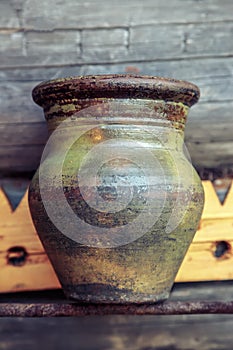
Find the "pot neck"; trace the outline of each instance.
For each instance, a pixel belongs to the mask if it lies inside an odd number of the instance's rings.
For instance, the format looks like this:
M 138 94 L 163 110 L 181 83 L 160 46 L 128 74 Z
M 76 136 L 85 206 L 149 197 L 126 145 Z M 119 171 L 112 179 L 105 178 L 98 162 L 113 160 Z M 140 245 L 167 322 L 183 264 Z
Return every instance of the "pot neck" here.
M 168 102 L 161 100 L 129 99 L 94 98 L 92 99 L 81 99 L 59 100 L 55 104 L 47 105 L 44 109 L 45 115 L 48 125 L 49 132 L 52 133 L 56 128 L 56 127 L 69 118 L 75 120 L 88 124 L 91 120 L 95 119 L 97 124 L 127 124 L 153 126 L 160 126 L 179 131 L 180 133 L 184 132 L 189 107 L 180 102 Z

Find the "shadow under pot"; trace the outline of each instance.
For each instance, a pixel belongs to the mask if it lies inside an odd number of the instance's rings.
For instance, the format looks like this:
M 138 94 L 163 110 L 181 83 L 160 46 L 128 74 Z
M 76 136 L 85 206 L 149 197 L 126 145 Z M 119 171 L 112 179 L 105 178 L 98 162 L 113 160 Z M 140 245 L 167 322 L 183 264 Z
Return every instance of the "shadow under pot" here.
M 146 76 L 114 75 L 100 75 L 65 78 L 41 83 L 33 91 L 33 100 L 43 108 L 48 125 L 50 136 L 43 153 L 40 166 L 31 183 L 29 193 L 29 205 L 35 227 L 67 297 L 85 302 L 104 303 L 132 303 L 154 302 L 165 300 L 168 296 L 181 263 L 197 229 L 203 207 L 203 190 L 201 182 L 188 157 L 188 152 L 184 152 L 184 130 L 189 107 L 196 103 L 199 97 L 199 89 L 191 83 L 170 79 Z

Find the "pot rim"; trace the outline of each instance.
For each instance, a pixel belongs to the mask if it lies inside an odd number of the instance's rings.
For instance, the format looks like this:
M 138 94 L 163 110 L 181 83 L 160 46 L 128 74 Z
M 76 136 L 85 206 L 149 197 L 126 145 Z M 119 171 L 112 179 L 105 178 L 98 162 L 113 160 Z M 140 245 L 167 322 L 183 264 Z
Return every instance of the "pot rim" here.
M 155 76 L 120 74 L 108 74 L 106 75 L 97 75 L 75 76 L 51 80 L 43 82 L 38 85 L 33 89 L 32 94 L 34 102 L 43 107 L 53 104 L 60 100 L 84 99 L 97 98 L 149 99 L 156 100 L 160 100 L 179 103 L 180 102 L 190 107 L 197 102 L 200 96 L 200 90 L 196 85 L 187 81 Z

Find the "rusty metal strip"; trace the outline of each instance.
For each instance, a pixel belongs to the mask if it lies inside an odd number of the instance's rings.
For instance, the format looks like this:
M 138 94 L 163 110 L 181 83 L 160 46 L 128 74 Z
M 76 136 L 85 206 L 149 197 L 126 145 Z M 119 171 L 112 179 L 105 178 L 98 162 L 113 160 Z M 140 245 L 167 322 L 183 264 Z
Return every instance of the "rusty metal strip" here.
M 130 304 L 126 305 L 122 304 L 88 304 L 66 303 L 50 303 L 44 304 L 32 303 L 28 304 L 22 303 L 0 303 L 0 317 L 47 317 L 70 316 L 102 315 L 118 314 L 125 315 L 170 315 L 193 314 L 233 314 L 233 301 L 227 302 L 219 302 L 196 301 L 192 302 L 168 302 L 156 304 Z

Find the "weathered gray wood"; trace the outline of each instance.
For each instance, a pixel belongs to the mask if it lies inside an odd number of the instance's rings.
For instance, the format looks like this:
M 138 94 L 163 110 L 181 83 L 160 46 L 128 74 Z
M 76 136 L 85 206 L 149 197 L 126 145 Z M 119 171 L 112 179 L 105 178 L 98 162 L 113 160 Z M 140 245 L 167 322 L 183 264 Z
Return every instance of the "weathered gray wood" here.
M 71 66 L 59 65 L 55 62 L 53 66 L 39 67 L 20 67 L 1 69 L 0 72 L 0 81 L 36 81 L 34 82 L 66 76 L 88 74 L 100 74 L 125 73 L 129 72 L 133 73 L 163 76 L 167 76 L 179 79 L 184 79 L 197 82 L 199 85 L 203 79 L 203 81 L 215 79 L 219 78 L 223 85 L 227 86 L 228 82 L 224 83 L 226 78 L 227 79 L 231 78 L 233 74 L 233 57 L 221 58 L 205 58 L 183 59 L 179 61 L 175 60 L 161 61 L 149 61 L 137 62 L 135 59 L 125 63 L 93 64 L 82 63 Z M 203 83 L 202 91 L 206 84 Z M 210 92 L 215 92 L 215 89 Z
M 1 347 L 5 350 L 22 349 L 40 349 L 44 347 L 49 350 L 54 348 L 58 349 L 103 350 L 112 349 L 123 350 L 127 349 L 132 350 L 194 350 L 198 349 L 205 350 L 231 350 L 233 339 L 232 329 L 233 325 L 233 319 L 231 315 L 205 315 L 161 316 L 140 316 L 112 315 L 107 316 L 66 317 L 58 318 L 2 318 L 0 331 Z M 233 299 L 232 282 L 218 282 L 214 283 L 176 284 L 169 300 L 173 301 L 207 300 L 211 301 L 222 300 L 227 301 Z M 29 304 L 38 303 L 39 305 L 45 303 L 67 303 L 61 291 L 50 291 L 42 293 L 25 293 L 1 296 L 1 302 L 14 305 L 14 303 Z
M 70 350 L 107 350 L 111 349 L 124 350 L 195 350 L 199 349 L 204 350 L 227 350 L 231 349 L 233 338 L 232 331 L 233 323 L 232 316 L 207 316 L 202 316 L 135 316 L 86 316 L 85 318 L 75 317 L 77 318 L 24 319 L 20 318 L 16 319 L 7 318 L 1 320 L 1 328 L 0 332 L 1 340 L 1 350 L 13 350 L 17 348 L 28 350 L 39 350 L 43 348 L 50 350 L 55 349 L 62 350 L 66 348 Z
M 106 0 L 97 0 L 81 1 L 71 0 L 63 2 L 56 0 L 49 1 L 43 0 L 39 2 L 36 0 L 24 0 L 22 16 L 23 21 L 23 25 L 26 29 L 49 30 L 57 28 L 89 28 L 127 26 L 147 24 L 174 23 L 188 23 L 232 20 L 233 12 L 233 5 L 231 0 L 221 0 L 221 4 L 218 0 L 207 0 L 203 1 L 189 0 L 173 0 L 168 3 L 157 0 L 146 0 L 142 2 L 139 0 L 114 0 L 110 1 Z
M 128 53 L 129 37 L 129 33 L 127 29 L 115 28 L 117 29 L 105 29 L 87 30 L 83 30 L 82 35 L 82 51 L 81 62 L 101 62 L 101 60 L 108 62 L 121 61 L 127 59 L 129 52 Z
M 31 62 L 38 65 L 53 65 L 56 61 L 56 64 L 65 64 L 72 63 L 76 62 L 80 55 L 80 31 L 74 30 L 65 31 L 63 30 L 59 30 L 47 33 L 43 32 L 29 32 L 25 33 L 25 38 L 26 54 L 29 59 L 29 63 Z M 24 60 L 27 62 L 27 59 Z
M 82 31 L 82 43 L 83 47 L 94 46 L 103 46 L 128 45 L 128 31 L 127 29 L 119 28 L 118 28 L 110 30 L 108 29 L 96 29 L 92 30 L 88 29 Z
M 187 57 L 219 55 L 227 55 L 232 54 L 233 50 L 232 41 L 233 23 L 229 22 L 222 23 L 177 25 L 159 25 L 138 27 L 130 29 L 129 51 L 129 58 L 134 56 L 142 60 L 165 58 L 174 58 Z
M 9 174 L 31 172 L 38 168 L 44 146 L 42 145 L 29 145 L 25 146 L 12 146 L 0 147 L 0 174 L 9 175 Z
M 128 28 L 127 29 L 115 28 L 92 30 L 84 30 L 81 36 L 79 30 L 72 30 L 36 31 L 23 31 L 19 32 L 5 31 L 0 32 L 0 67 L 35 66 L 45 66 L 47 65 L 104 63 L 152 60 L 192 58 L 195 57 L 228 56 L 233 54 L 232 38 L 233 28 L 233 22 L 222 22 L 220 23 L 190 24 L 152 25 Z
M 130 28 L 129 35 L 129 43 L 125 50 L 121 54 L 109 56 L 106 53 L 107 43 L 104 47 L 95 47 L 87 49 L 84 45 L 81 61 L 86 62 L 111 62 L 135 60 L 136 61 L 148 60 L 169 59 L 189 57 L 209 57 L 214 55 L 219 56 L 232 55 L 233 51 L 232 42 L 233 23 L 224 22 L 226 23 L 177 25 L 154 25 L 135 27 Z M 109 50 L 112 49 L 110 45 Z
M 232 75 L 233 58 L 225 59 L 217 60 L 211 59 L 184 61 L 180 62 L 156 62 L 138 64 L 133 62 L 129 66 L 124 64 L 104 66 L 100 65 L 65 67 L 4 70 L 0 71 L 0 123 L 19 121 L 36 121 L 41 120 L 42 112 L 36 107 L 31 98 L 31 91 L 36 84 L 43 80 L 64 76 L 88 74 L 101 73 L 123 73 L 134 68 L 138 70 L 140 74 L 159 75 L 190 80 L 198 85 L 201 90 L 201 96 L 200 103 L 191 110 L 190 115 L 190 120 L 193 119 L 192 115 L 198 116 L 203 121 L 207 121 L 208 117 L 211 122 L 216 115 L 215 121 L 220 128 L 222 120 L 218 118 L 219 114 L 223 120 L 228 120 L 231 125 L 231 117 L 233 94 L 233 80 Z M 201 103 L 210 101 L 216 104 L 202 106 Z M 198 112 L 193 113 L 197 108 Z M 219 105 L 215 103 L 221 102 Z
M 221 142 L 225 143 L 226 142 L 233 141 L 233 116 L 232 112 L 233 108 L 233 101 L 226 102 L 201 103 L 198 104 L 191 109 L 189 115 L 185 132 L 186 140 L 191 143 L 194 142 L 202 142 L 206 143 Z
M 192 157 L 196 165 L 214 167 L 220 164 L 225 165 L 233 163 L 233 119 L 232 115 L 233 103 L 233 47 L 232 43 L 233 23 L 233 0 L 185 0 L 173 0 L 166 3 L 159 0 L 146 0 L 142 3 L 138 0 L 99 0 L 66 1 L 54 0 L 49 2 L 45 0 L 1 0 L 0 5 L 0 81 L 0 171 L 16 171 L 21 170 L 33 171 L 38 164 L 43 145 L 48 137 L 42 110 L 34 104 L 31 98 L 31 90 L 39 81 L 64 76 L 91 74 L 126 73 L 166 76 L 192 81 L 201 88 L 201 102 L 191 110 L 186 130 L 186 139 Z
M 123 73 L 135 69 L 141 74 L 158 75 L 190 80 L 198 85 L 201 90 L 201 102 L 212 101 L 225 101 L 224 113 L 232 107 L 228 105 L 228 101 L 233 99 L 233 77 L 233 58 L 225 58 L 217 60 L 212 59 L 192 60 L 185 60 L 181 62 L 172 61 L 168 62 L 157 62 L 143 63 L 139 64 L 134 62 L 118 65 L 91 65 L 68 67 L 46 68 L 0 70 L 0 123 L 4 116 L 4 120 L 8 120 L 8 115 L 13 121 L 22 115 L 21 120 L 28 121 L 33 119 L 36 120 L 36 116 L 38 112 L 31 99 L 31 90 L 39 81 L 64 76 L 103 73 Z
M 0 28 L 19 28 L 20 26 L 19 12 L 18 14 L 17 12 L 17 8 L 18 8 L 12 1 L 6 0 L 1 0 L 0 3 Z
M 0 84 L 0 124 L 12 123 L 19 122 L 17 123 L 26 122 L 37 122 L 43 120 L 43 116 L 41 108 L 40 108 L 33 103 L 31 96 L 31 91 L 35 83 L 31 82 L 15 82 L 13 83 L 5 82 Z
M 23 46 L 24 34 L 20 32 L 13 30 L 6 30 L 4 31 L 0 31 L 0 52 L 1 64 L 4 64 L 5 60 L 4 57 L 8 57 L 12 59 L 12 60 L 17 59 L 17 57 L 25 55 L 24 54 Z
M 52 32 L 30 32 L 0 31 L 0 67 L 9 66 L 15 66 L 40 65 L 69 64 L 76 63 L 80 55 L 80 32 L 77 30 L 71 30 L 67 31 L 61 30 L 57 30 Z
M 37 123 L 18 123 L 0 124 L 0 136 L 1 134 L 0 143 L 0 147 L 17 146 L 23 146 L 27 147 L 33 145 L 44 145 L 47 140 L 48 136 L 47 126 L 45 122 Z
M 42 146 L 33 148 L 29 153 L 30 146 L 41 143 L 42 144 L 46 142 L 47 134 L 43 113 L 41 109 L 35 105 L 31 99 L 31 90 L 39 81 L 21 82 L 12 82 L 8 81 L 0 84 L 1 97 L 0 102 L 1 108 L 0 112 L 1 138 L 0 170 L 5 172 L 20 171 L 34 171 L 38 165 L 42 150 Z M 221 69 L 217 71 L 217 78 L 221 83 L 215 85 L 209 77 L 198 78 L 198 86 L 202 84 L 204 91 L 203 101 L 208 100 L 213 101 L 210 103 L 200 103 L 191 109 L 186 130 L 186 139 L 190 153 L 194 163 L 198 166 L 211 167 L 222 165 L 227 165 L 233 163 L 233 150 L 232 146 L 233 124 L 232 109 L 233 111 L 233 101 L 225 101 L 224 86 L 226 87 L 227 97 L 231 98 L 231 84 L 227 75 L 223 74 L 221 79 Z M 228 65 L 223 65 L 223 71 L 228 69 Z M 214 88 L 219 88 L 219 96 Z M 214 102 L 216 99 L 223 100 L 219 102 Z M 41 76 L 37 69 L 37 75 Z M 209 85 L 205 84 L 207 80 Z M 55 74 L 59 73 L 54 70 Z M 44 70 L 42 74 L 46 74 Z
M 228 166 L 232 166 L 233 162 L 233 140 L 226 142 L 217 142 L 209 143 L 211 142 L 206 143 L 192 142 L 186 142 L 186 145 L 191 156 L 192 162 L 196 167 L 215 168 L 219 167 L 219 168 Z
M 82 56 L 82 57 L 79 62 L 85 63 L 94 62 L 98 63 L 99 62 L 106 62 L 104 63 L 113 62 L 119 62 L 124 61 L 131 60 L 131 57 L 129 57 L 129 52 L 127 47 L 122 45 L 110 46 L 112 45 L 104 46 L 83 47 Z

